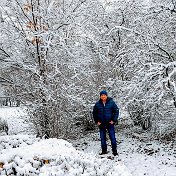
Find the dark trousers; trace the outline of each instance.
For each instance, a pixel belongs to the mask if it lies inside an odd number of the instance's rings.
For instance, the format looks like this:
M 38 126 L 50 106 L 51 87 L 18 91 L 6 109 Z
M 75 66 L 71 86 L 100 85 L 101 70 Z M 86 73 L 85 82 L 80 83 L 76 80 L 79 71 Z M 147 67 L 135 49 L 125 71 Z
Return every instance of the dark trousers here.
M 106 125 L 102 124 L 99 126 L 100 132 L 101 144 L 102 152 L 106 152 L 107 150 L 106 135 L 107 130 L 111 141 L 111 145 L 113 153 L 116 153 L 117 151 L 117 145 L 116 141 L 115 134 L 114 124 L 108 124 Z

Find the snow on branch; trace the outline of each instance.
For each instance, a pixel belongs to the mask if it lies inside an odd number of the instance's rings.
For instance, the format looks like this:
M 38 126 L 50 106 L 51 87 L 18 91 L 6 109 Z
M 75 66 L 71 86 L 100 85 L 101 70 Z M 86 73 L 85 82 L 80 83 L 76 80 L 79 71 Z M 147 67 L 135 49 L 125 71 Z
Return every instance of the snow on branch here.
M 115 29 L 124 30 L 132 32 L 134 30 L 132 29 L 121 26 L 116 26 L 114 27 L 106 34 L 105 35 L 109 36 Z

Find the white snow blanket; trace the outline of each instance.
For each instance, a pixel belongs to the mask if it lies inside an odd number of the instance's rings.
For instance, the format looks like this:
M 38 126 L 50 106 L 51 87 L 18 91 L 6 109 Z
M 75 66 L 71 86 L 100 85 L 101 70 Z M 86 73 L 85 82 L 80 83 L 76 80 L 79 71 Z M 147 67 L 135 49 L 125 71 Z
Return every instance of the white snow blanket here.
M 1 144 L 0 161 L 1 166 L 0 171 L 0 175 L 3 176 L 7 175 L 14 174 L 18 176 L 22 175 L 29 176 L 82 176 L 104 176 L 102 175 L 111 176 L 131 176 L 130 172 L 122 162 L 114 161 L 116 160 L 100 159 L 96 158 L 95 154 L 92 153 L 86 154 L 84 152 L 76 150 L 72 145 L 72 144 L 64 140 L 60 139 L 49 139 L 37 141 L 40 139 L 32 139 L 30 136 L 27 140 L 27 136 L 20 135 L 18 140 L 13 136 L 6 140 L 4 139 L 8 136 L 1 137 L 1 143 L 6 144 L 5 149 Z M 20 142 L 15 142 L 11 145 L 12 141 L 22 141 Z M 16 146 L 18 148 L 13 148 Z
M 32 125 L 28 120 L 29 116 L 27 114 L 26 109 L 27 111 L 26 107 L 0 107 L 0 118 L 7 121 L 9 130 L 8 129 L 8 133 L 9 135 L 24 134 L 34 134 L 34 129 L 33 131 Z

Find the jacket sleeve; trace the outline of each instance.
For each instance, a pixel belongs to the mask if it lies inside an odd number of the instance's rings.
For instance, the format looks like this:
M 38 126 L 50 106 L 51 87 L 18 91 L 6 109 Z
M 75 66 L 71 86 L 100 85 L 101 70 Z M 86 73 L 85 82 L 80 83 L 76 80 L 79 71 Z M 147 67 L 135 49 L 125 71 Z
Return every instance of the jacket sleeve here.
M 115 122 L 117 122 L 117 120 L 119 116 L 119 109 L 115 102 L 113 102 L 113 116 L 112 120 Z
M 98 119 L 97 115 L 98 111 L 96 104 L 95 105 L 93 109 L 93 116 L 95 123 L 98 123 Z

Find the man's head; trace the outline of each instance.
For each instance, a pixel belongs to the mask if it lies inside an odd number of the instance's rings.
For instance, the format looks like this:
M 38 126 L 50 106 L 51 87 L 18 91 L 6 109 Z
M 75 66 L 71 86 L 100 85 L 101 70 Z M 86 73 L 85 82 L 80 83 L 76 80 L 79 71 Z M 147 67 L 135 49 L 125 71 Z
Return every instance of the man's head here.
M 108 96 L 108 95 L 106 91 L 107 90 L 102 90 L 100 93 L 100 98 L 102 101 L 106 101 Z

